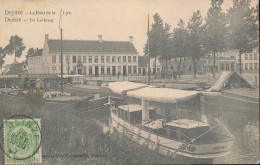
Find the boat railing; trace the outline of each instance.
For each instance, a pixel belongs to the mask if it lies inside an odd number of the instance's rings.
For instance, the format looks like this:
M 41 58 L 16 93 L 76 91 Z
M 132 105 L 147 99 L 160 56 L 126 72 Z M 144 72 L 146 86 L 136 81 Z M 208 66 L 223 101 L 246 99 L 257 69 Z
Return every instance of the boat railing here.
M 129 116 L 125 118 L 121 116 L 117 113 L 113 113 L 118 117 L 122 119 L 126 122 L 130 124 L 133 124 L 140 129 L 144 130 L 152 134 L 156 134 L 154 135 L 159 136 L 166 138 L 171 139 L 182 142 L 192 142 L 192 139 L 185 134 L 179 130 L 173 130 L 166 128 L 159 128 L 162 130 L 154 129 L 156 130 L 152 131 L 151 132 L 152 128 L 150 128 L 150 123 L 146 123 L 148 124 L 147 126 L 141 125 L 142 121 L 137 119 L 130 116 Z M 184 137 L 186 137 L 182 139 L 177 137 L 178 136 L 177 133 L 178 133 Z M 132 119 L 133 122 L 129 121 L 128 119 Z
M 174 130 L 167 128 L 164 127 L 159 129 L 153 129 L 150 127 L 150 123 L 152 122 L 147 123 L 147 126 L 140 124 L 142 121 L 137 119 L 130 116 L 124 117 L 122 115 L 121 117 L 119 113 L 115 113 L 115 110 L 113 113 L 119 118 L 123 119 L 126 122 L 132 125 L 134 125 L 138 128 L 147 132 L 154 135 L 159 136 L 181 142 L 188 143 L 196 143 L 200 144 L 201 143 L 197 140 L 201 137 L 205 135 L 209 132 L 214 132 L 228 136 L 232 139 L 230 140 L 234 140 L 234 138 L 233 136 L 229 131 L 228 134 L 225 134 L 218 132 L 212 130 L 220 125 L 218 124 L 217 124 L 213 126 L 208 130 L 196 137 L 192 138 L 187 135 L 180 130 Z M 227 129 L 224 127 L 223 125 L 224 129 Z

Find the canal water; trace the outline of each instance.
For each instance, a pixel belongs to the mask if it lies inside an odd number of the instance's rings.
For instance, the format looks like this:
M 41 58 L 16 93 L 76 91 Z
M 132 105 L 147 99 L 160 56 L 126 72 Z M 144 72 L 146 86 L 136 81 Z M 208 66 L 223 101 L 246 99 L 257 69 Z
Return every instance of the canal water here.
M 233 147 L 231 151 L 228 155 L 214 159 L 213 163 L 218 164 L 254 164 L 258 162 L 260 154 L 259 151 L 259 104 L 252 106 L 252 102 L 248 102 L 244 101 L 241 105 L 242 100 L 227 98 L 223 96 L 217 98 L 205 99 L 205 114 L 208 120 L 212 120 L 221 122 L 233 135 L 235 137 L 235 141 Z
M 236 105 L 232 100 L 225 100 L 224 104 L 220 103 L 219 98 L 205 99 L 205 115 L 204 117 L 209 123 L 216 122 L 216 121 L 222 123 L 230 132 L 235 137 L 235 141 L 233 147 L 231 151 L 228 155 L 221 157 L 212 159 L 214 164 L 254 164 L 258 162 L 260 154 L 259 151 L 259 110 L 257 109 L 249 108 L 251 103 L 245 104 L 241 106 Z M 111 126 L 104 125 L 104 130 L 111 130 Z M 110 122 L 107 120 L 107 124 Z

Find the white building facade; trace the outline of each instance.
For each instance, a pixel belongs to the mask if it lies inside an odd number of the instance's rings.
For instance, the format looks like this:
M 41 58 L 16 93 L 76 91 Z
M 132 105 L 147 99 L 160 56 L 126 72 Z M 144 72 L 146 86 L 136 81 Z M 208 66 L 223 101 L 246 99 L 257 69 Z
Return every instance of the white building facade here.
M 98 76 L 105 75 L 132 75 L 138 73 L 138 57 L 139 55 L 135 48 L 133 44 L 133 37 L 131 36 L 129 37 L 129 41 L 103 41 L 101 35 L 99 35 L 99 39 L 97 41 L 79 40 L 62 40 L 63 48 L 62 46 L 63 56 L 63 73 L 66 75 L 74 74 Z M 41 54 L 39 53 L 28 58 L 28 66 L 29 74 L 61 74 L 61 40 L 52 40 L 48 38 L 48 34 L 45 34 L 45 40 L 44 47 Z
M 249 53 L 245 53 L 241 54 L 241 66 L 242 72 L 258 72 L 259 70 L 259 47 L 258 47 L 254 49 L 253 50 L 253 51 Z M 239 54 L 237 58 L 238 69 L 239 71 Z

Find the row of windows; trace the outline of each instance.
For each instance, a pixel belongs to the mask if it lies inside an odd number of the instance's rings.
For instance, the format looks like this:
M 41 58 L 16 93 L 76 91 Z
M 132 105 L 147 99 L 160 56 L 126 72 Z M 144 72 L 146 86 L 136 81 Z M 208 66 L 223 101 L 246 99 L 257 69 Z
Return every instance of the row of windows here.
M 226 63 L 225 65 L 225 69 L 224 68 L 224 64 L 220 64 L 220 70 L 228 70 L 234 71 L 235 69 L 235 63 L 230 63 L 232 64 Z
M 97 71 L 98 73 L 100 68 L 101 70 L 101 74 L 104 74 L 105 73 L 105 69 L 106 67 L 106 72 L 107 74 L 111 74 L 112 72 L 117 73 L 121 73 L 122 69 L 122 67 L 120 66 L 108 66 L 104 67 L 106 66 L 100 66 L 102 67 L 98 67 Z M 128 66 L 127 69 L 127 73 L 137 73 L 137 67 L 136 65 L 134 66 Z M 82 70 L 83 73 L 86 73 L 87 66 L 83 66 L 82 68 L 78 68 L 77 66 L 73 66 L 73 68 L 72 68 L 74 72 L 77 72 L 78 69 Z M 90 66 L 88 67 L 89 71 L 89 74 L 93 74 L 93 70 L 96 69 L 97 66 Z M 68 71 L 70 71 L 70 67 L 69 66 L 65 68 L 63 69 L 66 69 Z M 53 65 L 52 70 L 57 70 L 56 66 L 54 66 Z M 58 69 L 60 70 L 61 68 L 59 65 Z M 127 67 L 123 68 L 126 69 L 126 68 Z
M 244 67 L 242 62 L 241 64 L 241 68 L 245 70 L 257 70 L 257 63 L 245 63 Z
M 41 58 L 30 58 L 29 62 L 30 64 L 41 63 Z
M 250 53 L 251 54 L 246 54 L 244 55 L 244 59 L 246 60 L 250 59 L 248 60 L 252 60 L 252 54 Z M 254 56 L 254 60 L 257 60 L 257 54 L 255 52 Z M 249 58 L 248 59 L 248 57 L 249 57 Z
M 105 60 L 105 56 L 93 56 L 94 58 L 94 63 L 99 63 L 99 60 L 101 63 L 110 62 L 114 63 L 119 62 L 137 62 L 137 56 L 123 56 L 121 61 L 121 56 L 106 56 L 106 58 Z M 87 63 L 87 56 L 72 56 L 72 61 L 74 63 L 80 62 L 85 63 Z M 52 55 L 52 63 L 56 63 L 56 55 Z M 93 61 L 93 60 L 92 56 L 88 56 L 88 63 L 92 63 Z M 70 58 L 71 56 L 66 56 L 66 63 L 70 63 Z M 61 61 L 61 56 L 59 56 L 59 64 Z

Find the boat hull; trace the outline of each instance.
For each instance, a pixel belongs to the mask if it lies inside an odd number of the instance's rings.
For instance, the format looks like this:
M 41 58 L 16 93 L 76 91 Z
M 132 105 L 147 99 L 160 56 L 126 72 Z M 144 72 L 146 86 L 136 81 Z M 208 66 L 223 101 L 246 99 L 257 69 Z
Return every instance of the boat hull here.
M 187 157 L 204 159 L 208 159 L 223 156 L 229 154 L 230 151 L 233 145 L 234 140 L 219 143 L 199 144 L 191 144 L 185 143 L 157 135 L 144 130 L 137 127 L 131 124 L 119 117 L 114 113 L 110 111 L 112 123 L 112 125 L 117 131 L 126 135 L 132 139 L 140 144 L 148 146 L 150 150 L 156 150 L 160 153 L 164 155 L 167 155 L 175 157 L 177 153 L 177 155 L 181 155 Z

